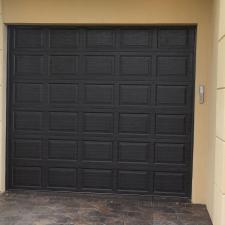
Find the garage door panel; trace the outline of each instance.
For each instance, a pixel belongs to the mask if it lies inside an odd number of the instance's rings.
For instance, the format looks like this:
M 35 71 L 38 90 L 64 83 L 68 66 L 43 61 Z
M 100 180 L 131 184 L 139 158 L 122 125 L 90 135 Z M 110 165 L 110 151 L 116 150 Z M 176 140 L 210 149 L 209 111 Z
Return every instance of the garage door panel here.
M 124 55 L 120 57 L 120 75 L 151 75 L 151 71 L 152 65 L 151 67 L 152 61 L 152 60 L 151 56 L 144 56 L 126 55 L 128 56 Z
M 158 47 L 161 48 L 173 48 L 171 49 L 178 48 L 188 48 L 191 43 L 190 42 L 190 37 L 189 33 L 190 31 L 186 29 L 179 29 L 175 28 L 173 29 L 163 28 L 165 29 L 160 29 L 158 32 Z
M 145 134 L 150 132 L 150 115 L 146 114 L 140 114 L 134 113 L 136 114 L 130 113 L 120 113 L 119 116 L 119 133 L 128 133 L 141 134 Z
M 135 48 L 141 49 L 150 48 L 152 47 L 153 33 L 151 30 L 141 30 L 127 29 L 123 29 L 125 30 L 121 30 L 120 37 L 120 47 L 123 48 L 128 48 L 128 49 L 132 48 L 137 49 Z
M 22 75 L 30 77 L 30 76 L 34 76 L 43 75 L 44 72 L 47 72 L 45 71 L 44 60 L 44 56 L 42 55 L 14 55 L 14 72 L 16 76 Z
M 84 113 L 84 125 L 83 129 L 84 132 L 109 133 L 113 133 L 113 113 L 93 113 L 89 112 L 91 113 Z
M 41 112 L 31 112 L 17 111 L 13 113 L 14 130 L 17 131 L 23 130 L 28 131 L 40 131 L 43 127 L 42 121 L 43 113 Z
M 14 103 L 17 104 L 39 104 L 43 103 L 43 94 L 42 96 L 43 88 L 43 84 L 39 83 L 15 83 L 14 90 L 15 90 L 14 95 Z
M 184 56 L 158 56 L 157 61 L 157 76 L 176 77 L 181 78 L 179 77 L 183 78 L 188 76 L 188 68 L 187 64 L 188 62 L 188 58 Z
M 155 183 L 154 188 L 154 193 L 170 193 L 176 195 L 185 195 L 187 185 L 186 181 L 186 177 L 184 173 L 177 173 L 159 172 L 155 172 L 154 175 L 154 179 Z
M 175 86 L 163 85 L 159 85 L 158 87 L 157 85 L 156 101 L 158 105 L 178 105 L 185 106 L 187 103 L 187 87 L 185 86 Z
M 13 168 L 12 181 L 13 185 L 17 187 L 37 188 L 39 188 L 42 186 L 41 179 L 42 173 L 42 169 L 39 167 L 15 167 Z
M 114 94 L 114 85 L 108 84 L 95 84 L 91 83 L 93 84 L 85 84 L 85 97 L 84 104 L 94 104 L 111 105 L 113 104 Z
M 87 161 L 113 161 L 113 143 L 108 141 L 83 141 L 82 146 L 82 160 Z
M 171 135 L 185 135 L 187 132 L 187 120 L 185 115 L 179 115 L 163 114 L 159 114 L 157 115 L 156 116 L 156 133 L 159 134 L 164 135 L 162 134 Z
M 139 143 L 133 142 L 119 142 L 118 145 L 118 161 L 121 162 L 131 162 L 140 163 L 142 162 L 147 164 L 150 159 L 149 157 L 151 149 L 150 148 L 150 143 L 145 143 L 137 142 Z
M 154 163 L 161 164 L 183 164 L 187 163 L 187 157 L 186 159 L 187 149 L 187 145 L 183 143 L 155 143 L 154 154 Z
M 14 44 L 14 48 L 28 48 L 37 49 L 39 50 L 44 47 L 44 32 L 42 29 L 36 28 L 38 29 L 22 28 L 16 28 L 14 31 L 14 37 L 15 41 Z
M 8 183 L 9 188 L 39 189 L 104 192 L 129 193 L 182 196 L 189 197 L 191 188 L 192 139 L 194 64 L 194 28 L 190 27 L 82 27 L 49 27 L 15 26 L 10 28 L 9 71 L 9 117 L 8 150 L 9 154 Z
M 119 88 L 120 88 L 119 93 L 119 99 L 120 105 L 148 105 L 150 101 L 150 99 L 151 87 L 150 87 L 146 85 L 125 84 L 121 84 Z
M 78 90 L 79 92 L 78 84 L 68 84 L 62 83 L 64 84 L 60 84 L 56 83 L 58 84 L 49 84 L 48 88 L 49 92 L 49 102 L 55 104 L 53 103 L 64 104 L 73 104 L 78 103 Z
M 149 192 L 149 180 L 148 173 L 145 171 L 124 171 L 122 170 L 118 172 L 118 190 L 126 191 L 143 192 Z
M 103 56 L 96 55 L 93 55 L 89 56 L 85 56 L 85 74 L 90 75 L 112 75 L 114 74 L 115 66 L 115 58 L 116 57 L 107 55 Z
M 50 59 L 50 71 L 51 75 L 58 74 L 66 75 L 67 74 L 76 74 L 78 71 L 78 60 L 79 60 L 78 56 L 68 55 L 51 55 L 49 61 Z
M 173 163 L 175 164 L 161 163 L 158 164 L 150 161 L 154 160 L 154 155 L 153 157 L 151 152 L 149 158 L 149 163 L 141 162 L 121 162 L 117 161 L 116 163 L 113 163 L 113 161 L 105 161 L 101 160 L 97 161 L 93 160 L 83 160 L 81 157 L 83 156 L 79 154 L 83 152 L 79 152 L 78 155 L 78 160 L 56 159 L 47 159 L 46 161 L 48 165 L 47 164 L 48 167 L 61 168 L 73 168 L 102 169 L 108 169 L 116 171 L 119 169 L 128 171 L 139 170 L 145 171 L 176 172 L 187 172 L 190 168 L 186 165 Z M 42 160 L 43 159 L 36 159 L 16 158 L 18 159 L 13 159 L 13 162 L 15 166 L 20 167 L 40 167 L 47 168 Z M 81 151 L 81 148 L 77 147 L 80 149 L 77 151 Z M 116 169 L 115 167 L 116 164 Z
M 76 187 L 77 183 L 77 173 L 76 169 L 72 168 L 48 168 L 48 175 L 47 182 L 47 186 L 51 188 L 72 188 Z
M 85 41 L 86 45 L 86 48 L 94 48 L 98 49 L 111 48 L 115 48 L 115 31 L 110 29 L 88 29 L 86 32 L 86 37 Z
M 42 141 L 37 139 L 33 139 L 33 141 L 30 137 L 30 139 L 15 139 L 15 141 L 13 143 L 13 157 L 15 158 L 32 159 L 41 159 L 42 153 Z
M 82 172 L 82 189 L 90 190 L 93 189 L 99 190 L 101 189 L 112 190 L 113 178 L 113 174 L 112 170 L 108 170 L 92 169 L 83 169 Z
M 67 131 L 76 132 L 77 130 L 77 126 L 78 122 L 77 113 L 65 112 L 50 112 L 49 115 L 49 130 L 56 131 Z
M 61 28 L 63 29 L 50 29 L 49 34 L 49 44 L 50 48 L 57 49 L 65 49 L 78 48 L 79 46 L 79 36 L 80 38 L 79 30 L 69 29 Z
M 77 160 L 78 154 L 78 144 L 76 141 L 72 140 L 65 140 L 55 139 L 53 140 L 49 140 L 48 143 L 47 148 L 48 146 L 48 156 L 47 154 L 48 159 L 68 160 Z

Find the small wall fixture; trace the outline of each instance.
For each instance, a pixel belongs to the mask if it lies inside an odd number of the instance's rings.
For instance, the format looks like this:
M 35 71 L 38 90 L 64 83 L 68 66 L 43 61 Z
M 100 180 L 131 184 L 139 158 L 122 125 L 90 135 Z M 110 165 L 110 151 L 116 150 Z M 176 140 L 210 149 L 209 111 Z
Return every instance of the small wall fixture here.
M 199 103 L 202 104 L 203 104 L 205 99 L 203 98 L 205 98 L 204 94 L 205 96 L 205 86 L 203 85 L 199 85 Z

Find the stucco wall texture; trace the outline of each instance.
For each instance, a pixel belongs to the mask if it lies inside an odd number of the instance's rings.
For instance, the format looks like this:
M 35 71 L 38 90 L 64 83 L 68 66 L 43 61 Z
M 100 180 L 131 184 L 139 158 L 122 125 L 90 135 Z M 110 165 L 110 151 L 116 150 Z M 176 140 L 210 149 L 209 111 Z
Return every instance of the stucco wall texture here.
M 6 152 L 5 145 L 6 125 L 6 64 L 7 66 L 6 57 L 7 44 L 6 39 L 7 41 L 6 34 L 6 28 L 4 24 L 3 23 L 2 6 L 0 3 L 0 192 L 4 191 L 5 189 L 5 158 Z
M 216 0 L 212 3 L 214 4 L 213 17 L 213 25 L 214 29 L 213 34 L 213 42 L 212 65 L 212 73 L 209 79 L 209 95 L 210 93 L 209 106 L 210 109 L 209 114 L 209 118 L 210 122 L 209 127 L 209 139 L 210 153 L 209 162 L 207 163 L 207 167 L 209 175 L 208 182 L 208 190 L 207 205 L 214 225 L 225 225 L 225 0 Z
M 179 24 L 197 24 L 196 70 L 195 99 L 194 136 L 193 175 L 193 182 L 192 201 L 195 203 L 202 203 L 207 205 L 211 215 L 216 225 L 225 225 L 225 220 L 222 221 L 222 209 L 225 213 L 225 165 L 225 67 L 225 63 L 223 62 L 225 49 L 225 13 L 218 12 L 225 9 L 225 0 L 169 0 L 165 1 L 153 0 L 113 0 L 108 1 L 100 0 L 66 0 L 62 1 L 58 0 L 3 0 L 3 6 L 0 15 L 1 26 L 0 33 L 0 92 L 1 96 L 0 101 L 0 130 L 1 134 L 0 159 L 0 191 L 5 191 L 5 109 L 6 101 L 5 94 L 6 86 L 5 82 L 6 76 L 5 68 L 6 62 L 6 32 L 3 24 L 71 24 L 78 25 L 82 24 L 95 25 L 115 25 L 122 24 L 126 25 Z M 204 104 L 199 104 L 199 98 L 198 89 L 200 84 L 206 85 L 206 96 Z M 217 113 L 216 110 L 216 98 L 217 100 Z

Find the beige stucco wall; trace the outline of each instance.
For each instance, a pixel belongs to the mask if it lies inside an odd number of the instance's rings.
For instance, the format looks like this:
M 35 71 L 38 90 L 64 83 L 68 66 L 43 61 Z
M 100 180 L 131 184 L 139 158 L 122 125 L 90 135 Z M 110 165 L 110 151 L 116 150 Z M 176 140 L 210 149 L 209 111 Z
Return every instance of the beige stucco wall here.
M 5 137 L 6 133 L 5 131 L 6 119 L 6 115 L 5 111 L 6 107 L 5 101 L 6 97 L 6 50 L 7 46 L 6 39 L 6 28 L 3 22 L 2 5 L 0 0 L 0 192 L 1 192 L 5 190 Z
M 7 24 L 132 24 L 198 24 L 197 41 L 196 70 L 196 97 L 195 101 L 194 148 L 193 175 L 193 191 L 192 200 L 196 203 L 206 203 L 208 191 L 206 187 L 208 183 L 208 174 L 207 165 L 209 157 L 209 142 L 208 121 L 209 117 L 208 93 L 209 77 L 212 76 L 211 71 L 211 65 L 212 53 L 211 48 L 212 20 L 212 0 L 119 0 L 62 0 L 3 0 L 3 22 Z M 0 153 L 1 160 L 0 163 L 0 180 L 3 180 L 0 184 L 0 190 L 4 190 L 4 153 L 5 149 L 3 138 Z M 198 87 L 200 83 L 206 85 L 206 100 L 205 104 L 199 104 L 198 95 Z M 4 135 L 5 129 L 5 125 L 0 123 L 1 131 Z M 3 102 L 2 107 L 4 112 L 5 99 L 3 96 Z M 0 74 L 4 77 L 4 72 Z
M 213 8 L 214 8 L 213 19 L 214 17 L 213 25 L 214 29 L 213 34 L 213 49 L 212 72 L 212 76 L 210 80 L 209 91 L 210 98 L 209 103 L 211 110 L 209 111 L 210 121 L 209 129 L 210 156 L 208 164 L 208 183 L 207 206 L 212 219 L 214 225 L 225 225 L 225 0 L 215 0 Z

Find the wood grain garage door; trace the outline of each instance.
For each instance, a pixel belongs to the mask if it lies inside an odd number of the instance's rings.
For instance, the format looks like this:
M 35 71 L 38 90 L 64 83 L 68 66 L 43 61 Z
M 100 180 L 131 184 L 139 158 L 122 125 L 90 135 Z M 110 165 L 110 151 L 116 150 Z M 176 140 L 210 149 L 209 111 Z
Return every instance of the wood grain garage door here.
M 193 108 L 195 45 L 195 27 L 48 27 L 26 26 L 10 26 L 9 32 L 8 97 L 8 169 L 7 173 L 9 189 L 42 189 L 146 194 L 153 195 L 191 196 L 192 163 Z

